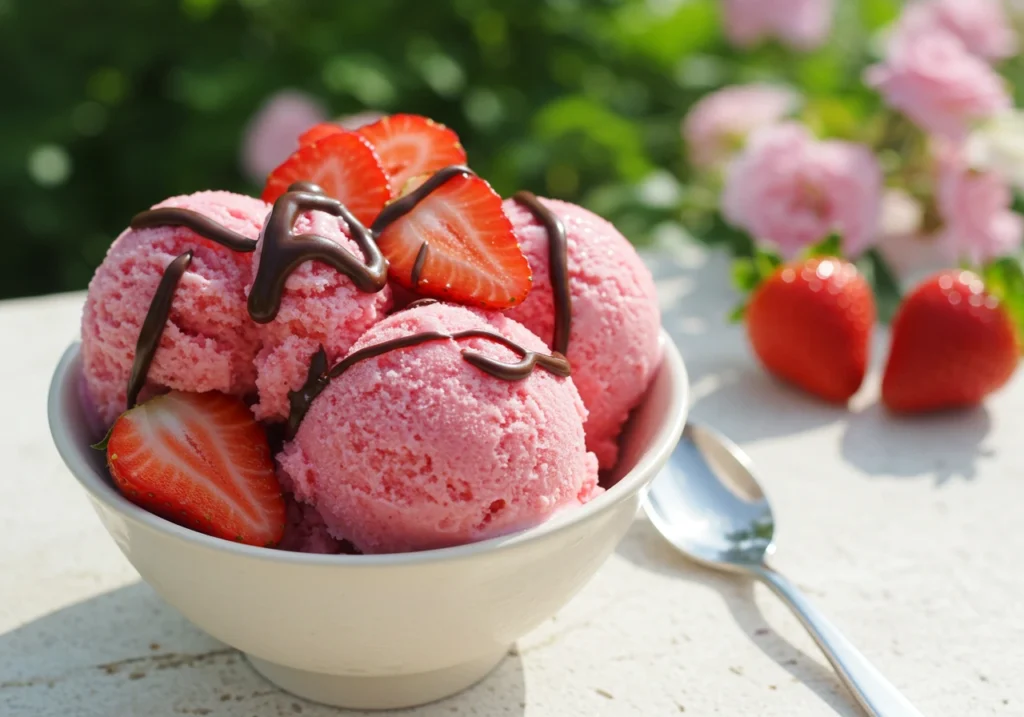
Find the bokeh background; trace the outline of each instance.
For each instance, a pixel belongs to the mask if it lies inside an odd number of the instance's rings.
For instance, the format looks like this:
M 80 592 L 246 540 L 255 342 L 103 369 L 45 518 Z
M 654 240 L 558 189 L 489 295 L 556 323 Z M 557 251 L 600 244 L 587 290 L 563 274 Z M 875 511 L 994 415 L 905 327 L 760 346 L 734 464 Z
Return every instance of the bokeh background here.
M 692 233 L 709 241 L 730 236 L 700 209 L 717 197 L 689 176 L 679 131 L 680 120 L 696 99 L 720 85 L 776 78 L 800 87 L 808 99 L 803 118 L 824 135 L 856 138 L 880 100 L 860 82 L 874 32 L 899 14 L 899 0 L 840 0 L 831 41 L 811 53 L 794 54 L 770 43 L 751 52 L 733 50 L 724 39 L 716 0 L 375 0 L 368 2 L 325 0 L 0 0 L 0 209 L 6 234 L 0 272 L 0 298 L 83 288 L 112 240 L 136 212 L 167 196 L 211 188 L 257 193 L 260 185 L 246 170 L 244 139 L 252 118 L 281 92 L 321 108 L 330 118 L 371 111 L 422 113 L 449 125 L 460 134 L 473 166 L 505 196 L 520 187 L 578 202 L 610 218 L 636 244 Z

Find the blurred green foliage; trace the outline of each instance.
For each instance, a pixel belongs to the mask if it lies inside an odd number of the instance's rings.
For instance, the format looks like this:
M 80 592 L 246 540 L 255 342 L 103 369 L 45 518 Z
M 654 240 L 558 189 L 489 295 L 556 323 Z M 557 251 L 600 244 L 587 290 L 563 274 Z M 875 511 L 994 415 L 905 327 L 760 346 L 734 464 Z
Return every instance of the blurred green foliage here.
M 135 212 L 167 196 L 213 187 L 255 193 L 238 168 L 244 124 L 270 93 L 293 87 L 320 97 L 336 116 L 368 109 L 422 113 L 449 125 L 460 134 L 473 166 L 505 196 L 520 187 L 579 202 L 607 216 L 636 243 L 685 231 L 726 241 L 737 235 L 709 222 L 705 208 L 715 189 L 690 183 L 679 133 L 680 118 L 705 92 L 728 83 L 775 78 L 801 86 L 809 96 L 804 115 L 820 133 L 856 137 L 878 100 L 860 84 L 860 74 L 869 53 L 869 33 L 895 17 L 900 0 L 842 0 L 833 40 L 820 51 L 797 57 L 773 46 L 742 54 L 724 44 L 715 0 L 375 0 L 367 2 L 328 0 L 0 0 L 0 182 L 7 254 L 0 266 L 0 297 L 83 288 L 112 240 Z

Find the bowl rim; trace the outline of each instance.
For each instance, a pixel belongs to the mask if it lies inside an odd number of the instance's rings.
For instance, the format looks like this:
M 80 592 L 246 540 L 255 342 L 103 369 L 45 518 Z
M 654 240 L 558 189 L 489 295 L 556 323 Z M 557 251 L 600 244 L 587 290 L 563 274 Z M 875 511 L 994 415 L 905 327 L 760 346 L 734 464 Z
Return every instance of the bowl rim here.
M 539 525 L 502 536 L 457 546 L 413 552 L 362 555 L 301 553 L 231 542 L 184 527 L 151 513 L 127 500 L 86 460 L 64 424 L 62 409 L 66 383 L 77 378 L 71 371 L 80 358 L 81 341 L 73 341 L 64 352 L 52 376 L 47 401 L 48 421 L 52 439 L 67 468 L 92 498 L 131 522 L 196 546 L 252 559 L 297 565 L 366 568 L 420 564 L 469 558 L 497 550 L 505 550 L 546 538 L 609 511 L 649 484 L 654 477 L 654 467 L 663 463 L 674 448 L 684 427 L 689 405 L 689 379 L 680 351 L 663 328 L 658 339 L 662 349 L 662 361 L 658 371 L 670 371 L 672 394 L 667 416 L 632 469 L 611 488 L 582 506 L 557 513 Z

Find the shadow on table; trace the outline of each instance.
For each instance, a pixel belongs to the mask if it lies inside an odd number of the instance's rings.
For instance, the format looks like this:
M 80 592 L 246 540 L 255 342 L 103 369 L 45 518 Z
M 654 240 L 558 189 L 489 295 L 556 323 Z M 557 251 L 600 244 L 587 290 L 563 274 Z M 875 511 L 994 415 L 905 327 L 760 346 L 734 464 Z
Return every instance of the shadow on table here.
M 862 713 L 832 670 L 824 666 L 786 640 L 769 626 L 754 598 L 754 581 L 700 567 L 682 556 L 669 545 L 646 519 L 638 518 L 617 549 L 617 553 L 637 566 L 660 574 L 713 588 L 722 598 L 738 626 L 765 655 L 782 667 L 794 678 L 805 685 L 838 714 L 844 717 L 860 717 Z
M 374 716 L 435 717 L 469 714 L 521 716 L 525 708 L 525 684 L 522 659 L 513 651 L 486 680 L 460 695 L 416 709 L 387 712 L 353 712 L 311 703 L 275 688 L 255 672 L 241 654 L 199 631 L 165 603 L 145 584 L 135 583 L 57 610 L 0 635 L 0 713 L 7 717 L 33 717 L 72 713 L 85 717 L 117 715 L 216 715 L 220 717 L 251 717 L 255 714 L 318 717 L 365 714 Z
M 991 455 L 993 450 L 982 445 L 991 427 L 990 415 L 984 406 L 968 411 L 901 418 L 890 414 L 880 404 L 876 403 L 859 412 L 850 414 L 841 443 L 841 452 L 845 460 L 871 476 L 917 477 L 933 476 L 938 486 L 954 478 L 972 479 L 976 473 L 978 459 Z

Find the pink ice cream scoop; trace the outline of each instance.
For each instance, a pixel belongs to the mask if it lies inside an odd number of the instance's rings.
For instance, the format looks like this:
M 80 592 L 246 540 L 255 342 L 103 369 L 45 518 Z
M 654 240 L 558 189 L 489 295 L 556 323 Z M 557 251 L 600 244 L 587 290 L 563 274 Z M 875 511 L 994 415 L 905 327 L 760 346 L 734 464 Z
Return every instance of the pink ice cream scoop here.
M 257 331 L 262 345 L 255 359 L 256 378 L 259 400 L 252 408 L 257 420 L 284 421 L 289 415 L 288 391 L 302 387 L 312 357 L 322 344 L 331 363 L 343 356 L 357 339 L 369 328 L 384 317 L 391 305 L 391 289 L 387 286 L 377 293 L 365 293 L 356 288 L 352 280 L 327 264 L 308 260 L 288 276 L 276 317 L 268 323 L 259 325 Z M 330 239 L 357 256 L 361 256 L 358 246 L 349 236 L 342 220 L 319 210 L 300 214 L 292 228 L 294 235 L 315 234 Z M 261 259 L 262 239 L 253 257 L 254 268 Z M 246 290 L 247 295 L 252 289 L 251 283 Z
M 90 284 L 82 321 L 82 348 L 85 391 L 99 420 L 108 427 L 126 407 L 127 385 L 142 324 L 166 268 L 178 256 L 192 249 L 193 257 L 173 293 L 170 313 L 148 372 L 148 387 L 201 392 L 214 390 L 241 396 L 254 393 L 256 374 L 253 361 L 259 346 L 256 326 L 248 316 L 244 290 L 250 279 L 253 254 L 235 252 L 178 225 L 125 230 L 114 242 Z M 156 206 L 192 210 L 249 239 L 255 240 L 271 207 L 260 200 L 223 191 L 208 191 L 167 199 Z
M 566 231 L 568 292 L 571 299 L 571 322 L 567 355 L 571 363 L 573 380 L 589 413 L 585 426 L 588 448 L 596 454 L 603 469 L 613 468 L 618 456 L 617 439 L 630 411 L 639 403 L 660 361 L 660 315 L 653 278 L 628 240 L 606 220 L 578 206 L 555 200 L 541 199 L 537 201 L 560 219 Z M 551 345 L 555 328 L 555 311 L 549 257 L 549 233 L 533 211 L 516 199 L 505 200 L 504 207 L 533 272 L 534 287 L 523 303 L 507 313 Z
M 583 425 L 587 413 L 572 381 L 537 368 L 523 380 L 503 380 L 466 361 L 461 352 L 466 349 L 503 362 L 515 363 L 521 356 L 490 338 L 436 339 L 388 351 L 355 363 L 335 378 L 313 402 L 296 435 L 278 456 L 279 466 L 298 499 L 316 507 L 333 537 L 349 539 L 360 551 L 371 553 L 411 551 L 450 546 L 497 536 L 539 524 L 561 509 L 581 504 L 597 494 L 597 460 L 586 450 Z M 479 312 L 451 305 L 436 304 L 400 311 L 377 324 L 355 343 L 350 356 L 367 347 L 427 332 L 451 333 L 473 329 L 494 331 L 530 351 L 549 354 L 542 341 L 521 325 L 500 314 Z

